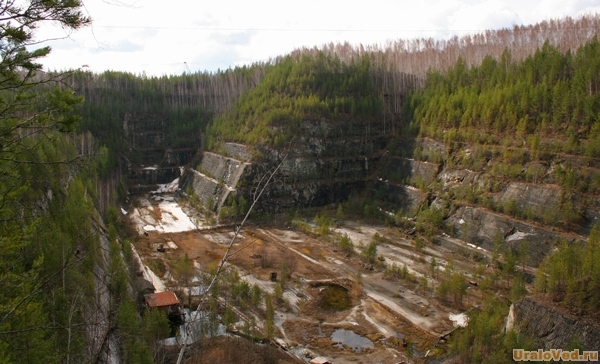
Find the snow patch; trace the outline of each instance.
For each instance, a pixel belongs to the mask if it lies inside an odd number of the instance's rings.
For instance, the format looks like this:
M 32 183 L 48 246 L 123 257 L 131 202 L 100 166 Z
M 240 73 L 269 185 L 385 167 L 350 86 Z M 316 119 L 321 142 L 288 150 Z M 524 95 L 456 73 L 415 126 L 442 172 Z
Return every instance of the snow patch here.
M 506 237 L 506 241 L 524 240 L 527 236 L 535 235 L 533 234 L 525 233 L 520 231 L 516 231 L 516 232 Z
M 138 227 L 139 234 L 156 231 L 163 233 L 174 233 L 194 230 L 198 227 L 192 221 L 189 216 L 185 214 L 177 202 L 171 198 L 160 198 L 161 202 L 157 206 L 153 207 L 147 199 L 142 198 L 138 200 L 141 206 L 130 214 L 131 221 Z M 155 209 L 159 210 L 160 214 L 154 213 Z M 176 246 L 169 245 L 170 248 L 177 249 Z M 157 219 L 157 214 L 160 218 L 160 220 Z
M 165 285 L 162 281 L 149 267 L 145 266 L 144 267 L 144 272 L 143 272 L 145 281 L 146 280 L 152 282 L 156 292 L 163 292 L 167 289 Z
M 184 213 L 180 206 L 174 201 L 162 201 L 159 205 L 161 212 L 162 218 L 160 224 L 162 231 L 171 233 L 195 230 L 196 226 L 191 220 L 188 215 Z
M 134 246 L 132 244 L 131 248 L 132 252 L 132 257 L 139 267 L 143 267 L 140 272 L 145 280 L 152 283 L 154 287 L 156 292 L 161 292 L 167 289 L 162 281 L 151 269 L 144 265 L 142 260 Z
M 179 178 L 174 179 L 171 183 L 165 184 L 159 184 L 157 190 L 150 192 L 154 194 L 171 193 L 175 192 L 179 187 Z
M 464 313 L 460 313 L 458 314 L 449 314 L 449 318 L 453 323 L 454 327 L 466 327 L 468 322 L 468 316 Z
M 146 231 L 155 231 L 158 229 L 154 226 L 150 225 L 145 225 L 144 227 L 143 225 L 143 230 Z

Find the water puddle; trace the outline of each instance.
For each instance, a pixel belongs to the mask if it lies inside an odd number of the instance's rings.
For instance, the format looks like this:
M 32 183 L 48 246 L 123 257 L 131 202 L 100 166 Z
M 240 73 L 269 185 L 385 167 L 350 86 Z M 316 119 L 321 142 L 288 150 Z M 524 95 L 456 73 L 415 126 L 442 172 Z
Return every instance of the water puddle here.
M 337 343 L 335 346 L 342 348 L 351 348 L 354 352 L 359 353 L 364 349 L 369 349 L 374 347 L 373 342 L 368 339 L 349 330 L 342 329 L 338 329 L 333 332 L 331 336 L 331 340 Z

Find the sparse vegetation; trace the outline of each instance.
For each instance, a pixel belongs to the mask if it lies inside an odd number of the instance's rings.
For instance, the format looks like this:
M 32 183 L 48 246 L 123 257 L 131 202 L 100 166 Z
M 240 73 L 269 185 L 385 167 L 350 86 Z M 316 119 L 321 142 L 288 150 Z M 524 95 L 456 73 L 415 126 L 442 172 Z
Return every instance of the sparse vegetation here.
M 595 225 L 586 242 L 580 242 L 570 243 L 566 241 L 561 242 L 555 252 L 547 256 L 540 266 L 535 282 L 536 291 L 548 295 L 555 301 L 560 302 L 578 315 L 587 314 L 597 314 L 600 306 L 600 264 L 598 264 L 600 257 L 600 234 L 598 225 Z
M 350 238 L 347 234 L 348 233 L 344 233 L 343 235 L 339 237 L 338 244 L 339 248 L 343 251 L 349 254 L 353 254 L 354 252 L 354 244 Z
M 361 251 L 361 256 L 364 261 L 370 264 L 374 264 L 376 262 L 377 254 L 377 245 L 376 241 L 372 241 L 364 247 Z

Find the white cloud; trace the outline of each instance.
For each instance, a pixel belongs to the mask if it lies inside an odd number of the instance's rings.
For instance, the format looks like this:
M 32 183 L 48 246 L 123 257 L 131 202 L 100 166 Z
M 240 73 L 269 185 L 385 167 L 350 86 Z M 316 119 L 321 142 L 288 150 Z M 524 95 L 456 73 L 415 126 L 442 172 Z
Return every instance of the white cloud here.
M 468 32 L 470 33 L 487 29 L 496 29 L 506 27 L 510 27 L 515 24 L 521 23 L 520 18 L 518 13 L 512 9 L 510 5 L 503 1 L 497 0 L 488 0 L 474 4 L 464 3 L 459 5 L 454 13 L 449 18 L 449 29 L 459 32 Z
M 421 1 L 375 0 L 359 3 L 336 0 L 306 0 L 302 2 L 284 2 L 272 0 L 243 1 L 239 0 L 220 1 L 180 0 L 174 3 L 155 0 L 132 1 L 132 6 L 116 6 L 103 1 L 83 0 L 94 22 L 92 26 L 66 35 L 63 29 L 43 27 L 39 39 L 64 38 L 57 41 L 47 42 L 54 50 L 43 62 L 50 69 L 76 68 L 86 63 L 96 73 L 108 69 L 158 75 L 183 73 L 187 62 L 190 69 L 211 71 L 267 59 L 288 53 L 296 48 L 318 46 L 332 42 L 348 42 L 352 44 L 384 44 L 387 40 L 429 37 L 447 38 L 453 35 L 537 22 L 569 15 L 575 17 L 587 13 L 600 12 L 600 7 L 594 0 L 542 0 L 535 2 L 519 0 L 429 0 Z

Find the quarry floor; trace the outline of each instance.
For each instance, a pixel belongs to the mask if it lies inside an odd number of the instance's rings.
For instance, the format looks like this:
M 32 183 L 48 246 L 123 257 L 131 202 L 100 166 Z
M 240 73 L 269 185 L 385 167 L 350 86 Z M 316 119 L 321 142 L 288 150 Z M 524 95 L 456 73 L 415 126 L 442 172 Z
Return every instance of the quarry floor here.
M 446 347 L 438 340 L 457 325 L 449 318 L 461 312 L 461 307 L 448 308 L 435 299 L 432 289 L 422 288 L 424 280 L 433 287 L 429 264 L 432 255 L 438 263 L 439 270 L 436 274 L 441 275 L 448 258 L 452 257 L 456 269 L 471 274 L 475 263 L 438 245 L 429 244 L 417 252 L 411 238 L 398 229 L 355 221 L 343 221 L 332 233 L 348 234 L 359 252 L 361 246 L 370 242 L 376 233 L 383 237 L 377 247 L 377 255 L 389 266 L 395 263 L 399 268 L 405 263 L 411 275 L 425 279 L 409 281 L 385 277 L 381 267 L 372 268 L 361 263 L 359 254 L 347 254 L 338 249 L 330 235 L 322 237 L 293 230 L 284 224 L 246 225 L 235 241 L 227 263 L 237 268 L 241 278 L 260 287 L 263 292 L 273 293 L 276 283 L 270 279 L 272 272 L 279 272 L 284 260 L 291 274 L 283 293 L 284 302 L 276 305 L 275 323 L 280 343 L 301 362 L 307 362 L 314 357 L 322 356 L 334 363 L 397 363 L 403 360 L 443 355 Z M 163 196 L 155 199 L 140 195 L 128 210 L 125 219 L 137 230 L 134 245 L 145 264 L 161 279 L 167 289 L 187 293 L 175 279 L 171 268 L 186 254 L 193 260 L 198 273 L 207 271 L 218 264 L 233 236 L 234 227 L 203 227 L 201 217 L 191 216 L 193 229 L 185 218 L 173 212 L 181 207 L 175 199 Z M 336 311 L 324 309 L 319 305 L 324 288 L 333 285 L 345 287 L 351 302 L 350 308 Z M 476 287 L 471 287 L 465 303 L 477 296 Z M 168 228 L 169 223 L 186 228 Z M 183 210 L 193 215 L 184 205 Z

